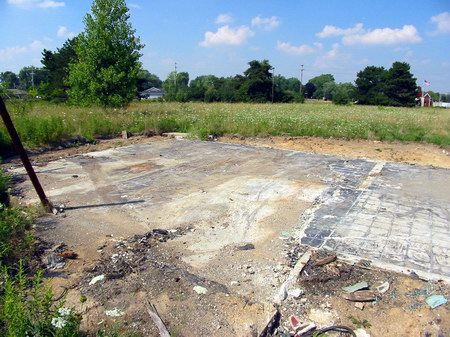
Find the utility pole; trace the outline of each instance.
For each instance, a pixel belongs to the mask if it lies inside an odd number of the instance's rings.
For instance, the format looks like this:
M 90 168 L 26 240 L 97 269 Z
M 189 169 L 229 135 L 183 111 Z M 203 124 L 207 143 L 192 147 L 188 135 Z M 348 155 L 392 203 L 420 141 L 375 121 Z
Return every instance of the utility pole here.
M 304 68 L 303 70 L 304 65 L 302 63 L 301 67 L 301 71 L 300 86 L 300 96 L 303 97 L 303 74 Z
M 38 195 L 42 204 L 47 212 L 52 212 L 53 208 L 52 203 L 48 199 L 42 187 L 34 170 L 26 152 L 23 146 L 15 128 L 4 103 L 0 96 L 0 113 L 1 117 L 10 136 L 14 146 L 21 159 L 23 164 Z
M 175 62 L 174 78 L 174 86 L 176 90 L 177 82 L 177 63 Z
M 32 67 L 31 70 L 31 84 L 33 88 L 34 86 L 34 67 Z
M 275 69 L 276 68 L 272 67 L 272 103 L 274 103 L 274 85 L 275 73 Z

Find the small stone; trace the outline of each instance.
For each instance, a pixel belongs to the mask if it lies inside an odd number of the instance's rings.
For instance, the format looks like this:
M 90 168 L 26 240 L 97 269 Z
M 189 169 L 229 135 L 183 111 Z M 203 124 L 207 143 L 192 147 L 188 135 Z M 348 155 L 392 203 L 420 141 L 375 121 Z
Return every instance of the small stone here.
M 239 286 L 239 282 L 237 281 L 231 281 L 230 284 L 232 286 Z
M 103 281 L 105 279 L 105 275 L 100 275 L 93 277 L 89 283 L 89 285 L 93 285 L 97 283 L 98 282 Z
M 365 303 L 363 302 L 356 302 L 354 305 L 355 307 L 361 310 L 363 310 L 365 306 Z
M 291 290 L 288 292 L 289 296 L 293 297 L 293 298 L 297 299 L 305 292 L 302 289 L 298 288 Z
M 193 290 L 198 294 L 206 294 L 208 290 L 207 289 L 207 288 L 200 286 L 194 286 Z

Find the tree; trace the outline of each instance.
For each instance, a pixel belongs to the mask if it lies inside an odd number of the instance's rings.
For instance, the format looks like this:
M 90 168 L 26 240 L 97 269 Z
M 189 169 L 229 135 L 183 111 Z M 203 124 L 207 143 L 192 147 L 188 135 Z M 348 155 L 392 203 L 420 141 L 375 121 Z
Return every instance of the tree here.
M 358 104 L 383 105 L 389 105 L 389 99 L 386 93 L 387 87 L 387 82 L 389 77 L 388 72 L 384 67 L 368 66 L 365 69 L 357 73 L 357 78 L 355 82 L 357 89 L 357 96 Z
M 245 81 L 240 90 L 241 96 L 246 100 L 253 102 L 265 102 L 271 100 L 272 92 L 272 75 L 269 70 L 273 69 L 267 60 L 260 61 L 254 60 L 248 63 L 249 67 L 244 73 Z
M 19 85 L 19 77 L 13 72 L 10 71 L 0 72 L 0 82 L 3 88 L 8 89 L 13 89 L 18 87 Z
M 387 94 L 390 100 L 389 105 L 402 106 L 414 106 L 417 92 L 417 87 L 416 80 L 410 71 L 410 65 L 404 62 L 394 62 L 388 72 Z
M 142 69 L 138 71 L 137 80 L 137 88 L 138 92 L 140 92 L 148 89 L 153 87 L 160 88 L 161 88 L 162 84 L 162 82 L 158 76 L 154 74 L 151 74 L 148 70 Z
M 139 60 L 143 46 L 135 35 L 135 31 L 129 22 L 130 15 L 124 0 L 94 0 L 90 12 L 84 18 L 85 30 L 79 35 L 75 48 L 79 61 L 70 65 L 68 83 L 70 87 L 69 96 L 75 103 L 86 105 L 94 104 L 104 106 L 123 106 L 127 104 L 136 96 L 138 72 L 141 68 Z
M 333 100 L 333 98 L 336 92 L 337 88 L 337 84 L 333 81 L 329 81 L 329 82 L 324 83 L 322 88 L 323 92 L 323 98 L 325 98 L 327 100 Z
M 333 104 L 344 105 L 348 104 L 355 99 L 355 88 L 352 83 L 340 83 L 336 85 L 336 87 L 333 98 Z
M 66 82 L 69 74 L 69 64 L 77 62 L 77 56 L 75 50 L 76 38 L 66 40 L 61 48 L 54 52 L 44 49 L 41 62 L 43 64 L 43 68 L 48 72 L 48 80 L 40 85 L 39 91 L 46 99 L 59 100 L 63 100 L 67 99 L 67 93 L 68 87 Z
M 33 87 L 33 89 L 39 86 L 42 82 L 46 82 L 48 79 L 48 74 L 47 70 L 33 66 L 29 66 L 27 67 L 23 67 L 19 72 L 19 88 L 23 90 L 28 90 Z
M 334 82 L 335 80 L 333 75 L 329 74 L 323 74 L 318 76 L 317 76 L 309 80 L 309 82 L 313 84 L 316 89 L 312 94 L 312 98 L 321 99 L 324 97 L 323 87 L 325 83 L 330 82 Z
M 189 75 L 187 72 L 180 72 L 176 73 L 176 77 L 174 70 L 167 75 L 166 79 L 162 84 L 165 91 L 165 98 L 170 101 L 187 101 L 188 97 L 188 93 Z
M 316 90 L 317 90 L 315 85 L 309 81 L 308 81 L 304 87 L 304 92 L 306 97 L 308 98 L 312 98 Z

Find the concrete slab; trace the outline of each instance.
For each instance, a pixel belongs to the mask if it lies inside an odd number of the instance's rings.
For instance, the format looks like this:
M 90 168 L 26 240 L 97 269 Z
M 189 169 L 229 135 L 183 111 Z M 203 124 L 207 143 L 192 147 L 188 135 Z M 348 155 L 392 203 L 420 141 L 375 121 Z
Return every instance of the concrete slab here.
M 431 276 L 450 278 L 450 170 L 362 160 L 345 160 L 331 156 L 219 143 L 171 139 L 163 141 L 118 148 L 55 161 L 36 169 L 51 200 L 67 205 L 66 218 L 47 218 L 43 228 L 53 228 L 47 233 L 54 241 L 64 241 L 71 246 L 95 250 L 96 245 L 105 235 L 126 236 L 145 232 L 153 228 L 192 227 L 188 235 L 170 243 L 184 262 L 204 275 L 224 284 L 236 281 L 243 285 L 249 278 L 258 287 L 242 287 L 242 292 L 258 290 L 262 295 L 272 297 L 278 272 L 274 272 L 281 262 L 286 237 L 298 236 L 302 244 L 335 250 L 339 253 L 372 259 L 390 268 L 413 268 Z M 27 180 L 23 185 L 27 202 L 38 201 Z M 252 242 L 256 249 L 249 251 L 236 251 L 237 246 Z M 23 169 L 15 169 L 15 174 L 24 174 Z

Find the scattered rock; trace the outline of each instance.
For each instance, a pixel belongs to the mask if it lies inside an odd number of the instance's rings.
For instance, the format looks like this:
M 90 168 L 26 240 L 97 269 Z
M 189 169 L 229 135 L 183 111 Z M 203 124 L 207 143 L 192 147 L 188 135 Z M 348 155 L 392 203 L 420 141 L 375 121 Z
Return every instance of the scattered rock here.
M 200 286 L 194 286 L 193 289 L 196 293 L 201 295 L 202 294 L 206 294 L 208 290 L 207 289 L 207 288 Z
M 89 285 L 93 285 L 97 283 L 98 282 L 103 281 L 105 279 L 105 275 L 101 274 L 103 275 L 100 275 L 93 277 L 89 283 Z
M 370 333 L 369 335 L 364 329 L 360 328 L 354 331 L 354 332 L 357 337 L 370 337 Z
M 121 310 L 117 308 L 115 308 L 111 310 L 105 310 L 105 314 L 110 317 L 120 317 L 124 315 L 124 312 Z
M 365 303 L 363 302 L 356 302 L 354 305 L 355 307 L 361 310 L 363 310 L 365 306 Z
M 246 244 L 241 246 L 239 246 L 235 249 L 240 250 L 251 250 L 255 249 L 255 248 L 254 244 L 250 243 Z
M 304 292 L 303 290 L 299 288 L 296 288 L 288 291 L 288 295 L 296 299 L 298 299 L 302 294 L 303 296 Z

